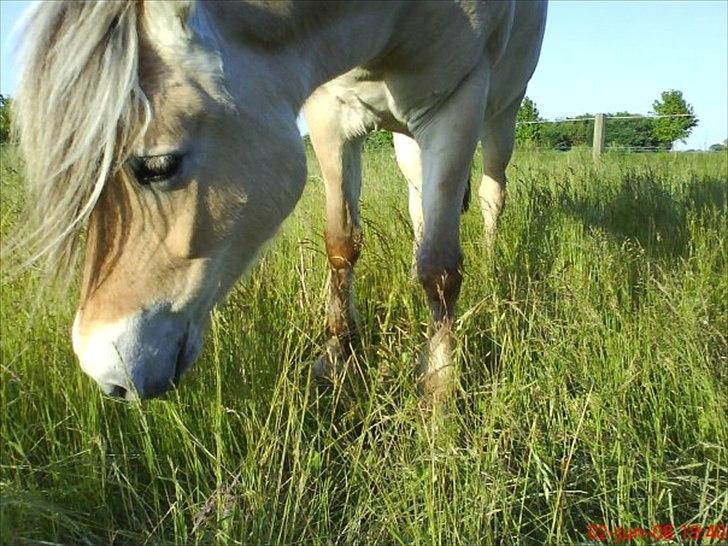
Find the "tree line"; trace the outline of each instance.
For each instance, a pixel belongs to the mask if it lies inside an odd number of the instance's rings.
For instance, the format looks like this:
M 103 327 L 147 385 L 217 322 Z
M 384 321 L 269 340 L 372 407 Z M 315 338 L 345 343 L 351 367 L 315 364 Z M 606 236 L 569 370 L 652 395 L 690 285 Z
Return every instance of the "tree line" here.
M 686 102 L 681 91 L 671 90 L 663 92 L 653 104 L 653 114 L 664 116 L 677 114 L 681 117 L 668 117 L 656 118 L 634 117 L 627 119 L 618 119 L 627 116 L 640 116 L 624 111 L 606 115 L 606 146 L 611 147 L 622 147 L 634 149 L 647 149 L 670 150 L 676 141 L 684 141 L 699 122 L 691 105 Z M 524 97 L 517 117 L 516 140 L 521 147 L 534 147 L 566 150 L 580 146 L 591 146 L 594 129 L 594 115 L 588 113 L 577 116 L 568 121 L 537 123 L 543 121 L 535 102 L 528 97 Z M 0 143 L 4 143 L 11 137 L 11 99 L 0 94 Z M 368 137 L 366 145 L 373 148 L 392 147 L 392 134 L 385 131 L 376 131 Z M 717 143 L 710 146 L 710 151 L 724 151 L 728 146 L 728 139 L 722 143 Z
M 691 105 L 685 100 L 681 91 L 671 90 L 662 93 L 658 99 L 653 102 L 653 115 L 670 117 L 645 117 L 625 111 L 605 114 L 606 146 L 611 147 L 620 147 L 642 149 L 670 150 L 676 141 L 684 141 L 699 122 Z M 538 147 L 559 150 L 568 150 L 574 147 L 592 145 L 594 129 L 594 115 L 590 113 L 579 115 L 567 121 L 543 123 L 537 105 L 532 99 L 525 97 L 517 115 L 516 139 L 519 145 L 526 147 Z

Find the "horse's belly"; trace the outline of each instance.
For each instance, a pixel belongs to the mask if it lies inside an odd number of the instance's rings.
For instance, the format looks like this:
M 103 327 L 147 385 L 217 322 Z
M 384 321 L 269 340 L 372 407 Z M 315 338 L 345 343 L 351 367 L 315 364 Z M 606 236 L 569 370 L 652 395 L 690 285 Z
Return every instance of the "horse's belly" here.
M 337 98 L 342 106 L 342 122 L 345 132 L 351 136 L 362 135 L 378 129 L 408 133 L 407 127 L 403 120 L 396 115 L 396 109 L 392 108 L 392 100 L 385 84 L 373 75 L 360 69 L 355 69 L 326 84 L 327 90 Z

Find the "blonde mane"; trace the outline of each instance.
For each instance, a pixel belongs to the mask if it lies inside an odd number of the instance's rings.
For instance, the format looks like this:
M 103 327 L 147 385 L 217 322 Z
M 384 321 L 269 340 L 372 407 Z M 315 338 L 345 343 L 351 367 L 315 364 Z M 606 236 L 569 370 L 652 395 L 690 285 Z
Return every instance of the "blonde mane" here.
M 25 161 L 27 186 L 25 224 L 19 237 L 10 244 L 10 252 L 22 251 L 25 258 L 23 267 L 41 261 L 49 278 L 57 280 L 73 271 L 81 232 L 108 179 L 117 173 L 150 118 L 149 104 L 138 82 L 140 6 L 133 0 L 108 2 L 41 2 L 28 20 L 24 41 L 24 69 L 14 107 L 15 129 Z

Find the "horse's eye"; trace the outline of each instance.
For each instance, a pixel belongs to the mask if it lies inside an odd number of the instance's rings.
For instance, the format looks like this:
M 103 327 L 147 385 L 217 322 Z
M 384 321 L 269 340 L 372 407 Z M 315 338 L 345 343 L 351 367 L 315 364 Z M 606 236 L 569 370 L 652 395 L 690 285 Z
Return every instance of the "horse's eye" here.
M 135 177 L 139 183 L 145 185 L 166 180 L 172 177 L 178 172 L 181 165 L 182 156 L 180 154 L 172 153 L 168 154 L 151 156 L 138 156 L 132 157 L 129 161 L 129 165 Z

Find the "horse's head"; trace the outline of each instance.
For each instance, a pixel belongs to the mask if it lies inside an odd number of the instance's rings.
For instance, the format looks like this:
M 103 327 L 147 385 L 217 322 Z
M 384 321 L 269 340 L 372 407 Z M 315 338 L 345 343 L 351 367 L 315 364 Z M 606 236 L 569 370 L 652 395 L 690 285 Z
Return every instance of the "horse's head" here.
M 73 327 L 73 346 L 84 371 L 108 394 L 130 398 L 157 396 L 172 387 L 198 356 L 212 306 L 220 300 L 289 213 L 299 197 L 305 177 L 304 157 L 292 107 L 271 95 L 274 74 L 265 71 L 256 53 L 230 52 L 209 16 L 182 3 L 84 3 L 42 4 L 31 27 L 36 37 L 19 97 L 20 137 L 26 155 L 41 247 L 53 261 L 72 251 L 80 224 L 87 224 L 80 302 Z

